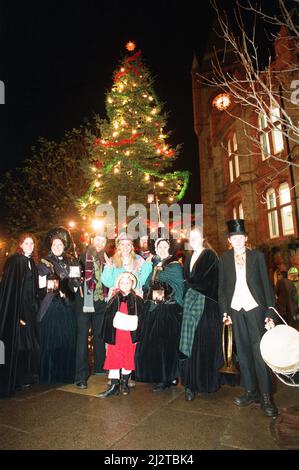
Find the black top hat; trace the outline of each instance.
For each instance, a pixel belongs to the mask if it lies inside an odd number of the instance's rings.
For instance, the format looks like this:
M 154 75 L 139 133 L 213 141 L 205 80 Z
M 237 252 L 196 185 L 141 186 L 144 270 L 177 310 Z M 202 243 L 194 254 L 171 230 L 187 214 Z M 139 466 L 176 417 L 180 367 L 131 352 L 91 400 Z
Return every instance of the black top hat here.
M 235 235 L 246 235 L 245 227 L 245 223 L 244 219 L 234 219 L 227 221 L 227 225 L 229 234 L 230 236 Z
M 56 227 L 48 231 L 48 232 L 45 239 L 45 243 L 46 247 L 50 250 L 52 245 L 53 240 L 56 238 L 60 239 L 63 243 L 66 251 L 70 246 L 71 242 L 71 238 L 68 230 L 63 227 L 59 226 L 61 227 Z

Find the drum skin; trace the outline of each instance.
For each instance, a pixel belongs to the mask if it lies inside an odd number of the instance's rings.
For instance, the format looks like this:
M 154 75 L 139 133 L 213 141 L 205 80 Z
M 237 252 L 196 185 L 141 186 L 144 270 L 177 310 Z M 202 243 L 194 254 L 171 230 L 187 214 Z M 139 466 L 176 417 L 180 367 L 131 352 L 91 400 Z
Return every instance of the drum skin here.
M 291 374 L 299 371 L 299 332 L 295 329 L 286 325 L 278 325 L 265 333 L 261 340 L 260 345 L 261 354 L 263 359 L 270 368 L 275 372 L 285 374 Z

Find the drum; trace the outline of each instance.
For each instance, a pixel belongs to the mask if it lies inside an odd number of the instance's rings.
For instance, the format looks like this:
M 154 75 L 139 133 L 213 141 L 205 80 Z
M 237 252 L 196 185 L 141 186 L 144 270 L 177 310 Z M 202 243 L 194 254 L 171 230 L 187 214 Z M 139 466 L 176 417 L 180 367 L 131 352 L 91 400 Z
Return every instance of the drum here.
M 287 385 L 295 386 L 299 386 L 299 360 L 299 332 L 295 329 L 287 325 L 278 325 L 265 333 L 260 342 L 260 349 L 262 357 L 265 362 L 280 380 Z

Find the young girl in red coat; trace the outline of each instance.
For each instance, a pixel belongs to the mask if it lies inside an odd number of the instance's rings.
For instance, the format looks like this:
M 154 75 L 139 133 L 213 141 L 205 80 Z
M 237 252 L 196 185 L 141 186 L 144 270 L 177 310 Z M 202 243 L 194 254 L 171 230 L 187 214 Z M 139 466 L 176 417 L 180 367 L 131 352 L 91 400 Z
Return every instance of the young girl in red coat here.
M 103 368 L 110 371 L 108 377 L 111 381 L 111 384 L 106 391 L 97 395 L 101 398 L 106 398 L 121 393 L 128 396 L 129 390 L 128 381 L 132 370 L 135 370 L 135 360 L 134 362 L 136 343 L 138 342 L 140 326 L 140 318 L 143 308 L 143 299 L 135 294 L 134 289 L 137 283 L 136 277 L 131 272 L 124 272 L 119 277 L 116 283 L 117 289 L 108 304 L 105 312 L 101 334 L 104 340 L 107 344 L 106 359 Z

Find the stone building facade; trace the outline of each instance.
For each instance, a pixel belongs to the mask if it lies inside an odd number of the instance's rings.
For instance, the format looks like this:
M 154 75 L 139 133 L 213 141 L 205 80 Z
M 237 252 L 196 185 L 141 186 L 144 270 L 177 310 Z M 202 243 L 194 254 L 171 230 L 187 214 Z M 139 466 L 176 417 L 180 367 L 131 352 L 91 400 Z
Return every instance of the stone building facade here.
M 204 214 L 204 232 L 216 250 L 220 252 L 226 247 L 226 220 L 234 218 L 245 218 L 250 242 L 256 247 L 266 246 L 275 253 L 283 246 L 296 248 L 298 233 L 299 161 L 299 140 L 286 138 L 278 125 L 276 130 L 268 130 L 266 116 L 258 116 L 248 107 L 241 106 L 231 101 L 228 112 L 218 109 L 213 104 L 214 99 L 226 100 L 227 94 L 222 90 L 205 84 L 202 78 L 211 75 L 211 61 L 214 49 L 221 51 L 222 46 L 217 37 L 213 43 L 213 37 L 200 63 L 194 58 L 192 69 L 194 124 L 199 150 L 201 198 Z M 275 43 L 275 56 L 270 67 L 282 82 L 280 103 L 281 109 L 273 110 L 279 114 L 284 109 L 287 114 L 298 126 L 299 120 L 299 100 L 297 106 L 290 101 L 291 94 L 299 99 L 299 91 L 294 90 L 294 86 L 299 88 L 299 62 L 298 45 L 293 43 L 287 31 L 282 27 L 279 38 Z M 261 145 L 258 151 L 243 123 L 231 115 L 240 117 L 254 128 L 258 128 Z M 228 50 L 223 68 L 231 70 L 230 54 Z M 291 63 L 296 66 L 286 73 L 286 63 Z M 268 155 L 278 156 L 285 161 L 281 162 Z

